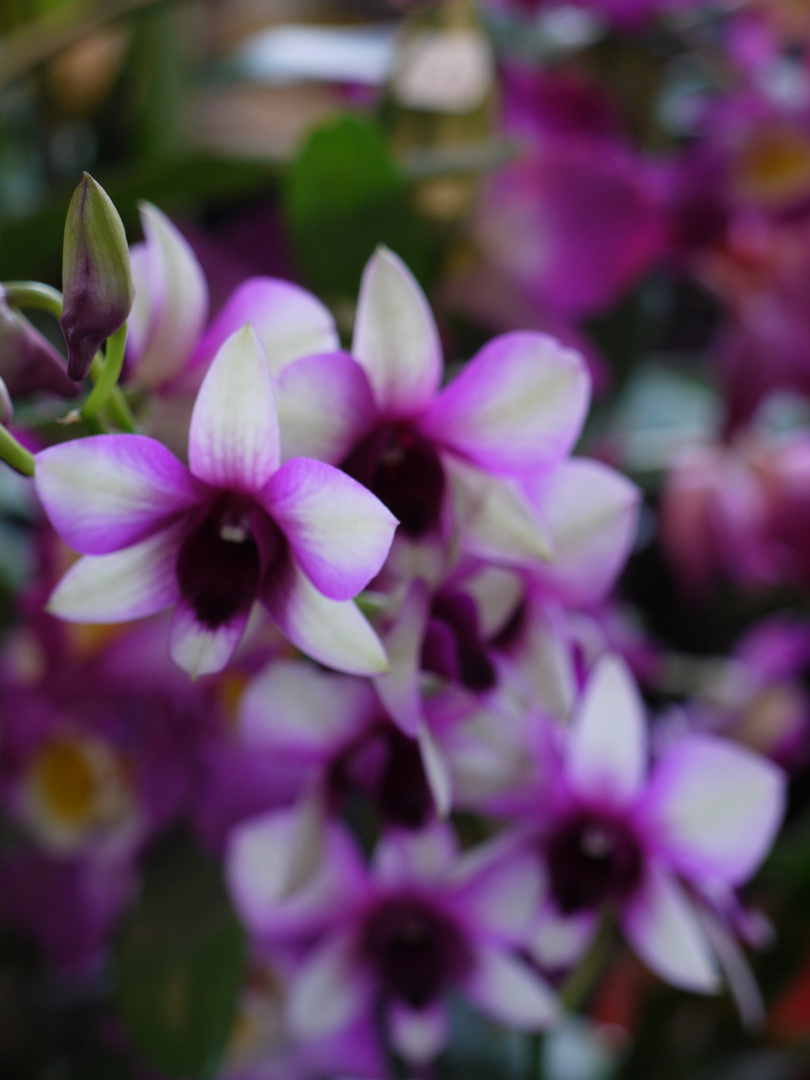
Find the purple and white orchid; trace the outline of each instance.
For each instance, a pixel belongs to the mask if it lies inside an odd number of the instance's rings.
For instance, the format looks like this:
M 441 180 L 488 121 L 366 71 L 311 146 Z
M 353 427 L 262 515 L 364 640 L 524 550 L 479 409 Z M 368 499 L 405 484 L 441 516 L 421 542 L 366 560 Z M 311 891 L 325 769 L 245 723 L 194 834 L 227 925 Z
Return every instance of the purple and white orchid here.
M 49 448 L 37 455 L 37 490 L 50 519 L 64 540 L 84 556 L 60 582 L 50 600 L 51 612 L 72 621 L 123 622 L 175 607 L 169 639 L 172 659 L 194 676 L 219 671 L 227 664 L 246 627 L 254 602 L 260 598 L 288 640 L 321 662 L 353 673 L 372 674 L 386 669 L 386 657 L 378 639 L 352 600 L 379 570 L 389 549 L 397 520 L 367 490 L 341 472 L 318 461 L 296 458 L 280 467 L 278 424 L 269 367 L 255 333 L 248 325 L 227 339 L 209 368 L 194 405 L 189 434 L 189 469 L 157 441 L 138 435 L 97 436 Z

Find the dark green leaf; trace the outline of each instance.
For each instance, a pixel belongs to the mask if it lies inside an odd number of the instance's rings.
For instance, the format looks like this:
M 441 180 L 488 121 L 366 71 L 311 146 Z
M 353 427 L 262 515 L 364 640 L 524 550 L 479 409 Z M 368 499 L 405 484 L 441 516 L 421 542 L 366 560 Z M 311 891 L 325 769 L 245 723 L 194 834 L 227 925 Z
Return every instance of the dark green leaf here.
M 243 934 L 229 906 L 217 865 L 186 841 L 175 837 L 161 845 L 148 864 L 142 898 L 124 927 L 114 959 L 114 980 L 118 1007 L 141 1054 L 169 1075 L 207 1078 L 215 1073 L 224 1051 L 234 1016 L 243 963 Z

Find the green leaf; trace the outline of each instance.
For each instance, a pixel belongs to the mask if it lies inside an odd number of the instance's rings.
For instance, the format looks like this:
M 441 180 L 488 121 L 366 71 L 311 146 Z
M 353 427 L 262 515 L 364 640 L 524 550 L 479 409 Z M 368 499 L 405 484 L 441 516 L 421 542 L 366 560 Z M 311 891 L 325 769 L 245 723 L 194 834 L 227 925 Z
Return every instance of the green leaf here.
M 172 1076 L 209 1078 L 216 1072 L 226 1047 L 236 1007 L 243 966 L 244 944 L 242 931 L 230 908 L 217 865 L 184 838 L 175 836 L 162 843 L 148 862 L 141 899 L 123 928 L 114 957 L 113 976 L 118 1007 L 140 1053 L 157 1067 Z
M 408 202 L 408 185 L 390 154 L 380 127 L 368 119 L 347 115 L 315 131 L 305 143 L 290 168 L 284 192 L 286 212 L 300 265 L 314 290 L 332 299 L 355 298 L 363 267 L 379 243 L 385 244 L 397 253 L 423 283 L 430 276 L 435 258 L 434 242 Z

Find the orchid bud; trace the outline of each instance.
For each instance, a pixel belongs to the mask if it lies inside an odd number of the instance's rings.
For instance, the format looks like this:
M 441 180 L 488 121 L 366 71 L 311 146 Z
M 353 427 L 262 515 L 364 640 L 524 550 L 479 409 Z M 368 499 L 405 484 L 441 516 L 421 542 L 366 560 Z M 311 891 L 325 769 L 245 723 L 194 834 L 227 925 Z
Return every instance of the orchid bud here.
M 105 340 L 121 327 L 129 315 L 134 295 L 128 247 L 122 222 L 111 200 L 98 183 L 86 173 L 72 197 L 66 220 L 63 251 L 63 281 L 64 309 L 60 322 L 68 347 L 68 374 L 75 382 L 84 379 L 96 353 Z
M 9 394 L 13 397 L 22 396 L 41 390 L 48 391 L 63 397 L 75 397 L 81 389 L 68 377 L 63 359 L 57 350 L 20 314 L 7 304 L 0 287 L 0 375 Z

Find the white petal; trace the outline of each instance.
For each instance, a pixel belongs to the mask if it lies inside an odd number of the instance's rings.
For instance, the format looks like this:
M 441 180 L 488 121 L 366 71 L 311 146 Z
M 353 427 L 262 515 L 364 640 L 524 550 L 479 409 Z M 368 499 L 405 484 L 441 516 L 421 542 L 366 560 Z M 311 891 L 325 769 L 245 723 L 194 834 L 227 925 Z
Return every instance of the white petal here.
M 616 656 L 608 655 L 599 660 L 591 674 L 567 732 L 567 748 L 566 769 L 571 783 L 583 798 L 604 799 L 616 805 L 627 805 L 643 787 L 647 768 L 647 734 L 644 708 L 638 689 L 625 663 Z
M 437 814 L 441 817 L 447 817 L 452 807 L 452 780 L 449 768 L 443 754 L 426 723 L 422 722 L 419 726 L 417 734 L 423 765 L 430 789 L 436 806 Z
M 301 650 L 319 662 L 349 674 L 362 675 L 377 675 L 387 670 L 388 664 L 383 646 L 373 629 L 352 600 L 338 601 L 328 599 L 315 588 L 301 569 L 291 563 L 285 571 L 276 575 L 267 583 L 263 597 L 271 616 L 288 639 Z
M 173 613 L 169 637 L 170 653 L 173 661 L 195 680 L 198 676 L 220 672 L 226 667 L 244 633 L 248 620 L 250 609 L 236 613 L 229 621 L 213 629 L 199 622 L 194 610 L 182 599 Z
M 279 464 L 279 434 L 270 373 L 259 342 L 250 326 L 245 326 L 225 341 L 211 365 L 199 390 L 192 414 L 189 435 L 189 461 L 191 473 L 214 486 L 238 491 L 257 492 L 264 486 Z
M 389 663 L 389 671 L 376 679 L 374 684 L 380 698 L 391 717 L 407 735 L 415 736 L 423 716 L 419 674 L 421 654 L 429 604 L 429 595 L 423 581 L 417 580 L 410 585 L 396 619 L 384 637 L 384 643 Z
M 389 415 L 409 415 L 420 409 L 430 401 L 440 382 L 442 367 L 441 347 L 434 318 L 422 290 L 400 258 L 381 246 L 372 257 L 364 271 L 359 295 L 352 350 L 353 357 L 366 369 L 379 409 Z
M 168 383 L 182 371 L 204 326 L 208 309 L 208 290 L 204 275 L 188 242 L 164 214 L 149 203 L 140 203 L 139 208 L 147 244 L 141 250 L 146 256 L 133 260 L 133 270 L 136 275 L 136 294 L 133 312 L 137 338 L 134 382 L 150 389 Z
M 691 903 L 677 881 L 660 868 L 652 865 L 647 868 L 646 880 L 638 896 L 622 917 L 621 926 L 628 941 L 644 962 L 666 981 L 685 989 L 703 993 L 715 993 L 719 988 L 720 982 L 715 958 Z
M 179 599 L 179 587 L 176 576 L 176 563 L 183 526 L 175 524 L 128 548 L 110 554 L 82 557 L 64 576 L 52 594 L 47 606 L 49 613 L 70 621 L 93 623 L 118 623 L 152 615 L 173 605 Z
M 544 1030 L 558 1022 L 561 1017 L 559 1002 L 548 983 L 525 962 L 503 949 L 488 945 L 476 949 L 476 969 L 466 985 L 466 990 L 471 1000 L 482 1012 L 508 1027 L 520 1030 Z
M 432 1004 L 423 1009 L 416 1010 L 399 1001 L 394 1001 L 389 1008 L 387 1014 L 389 1033 L 392 1045 L 405 1060 L 416 1065 L 424 1065 L 433 1060 L 443 1048 L 447 1040 L 448 1032 L 447 1018 L 444 1005 L 440 1002 Z
M 749 878 L 768 852 L 784 815 L 786 792 L 786 779 L 783 771 L 767 759 L 740 745 L 712 736 L 696 734 L 686 736 L 673 745 L 659 761 L 643 804 L 643 822 L 681 873 L 689 877 L 709 879 L 719 878 L 732 885 L 739 885 Z
M 288 1007 L 288 1018 L 292 1034 L 303 1039 L 318 1039 L 342 1030 L 370 1004 L 370 982 L 360 967 L 356 956 L 357 946 L 352 936 L 345 934 L 335 934 L 319 944 L 305 960 L 291 986 Z

